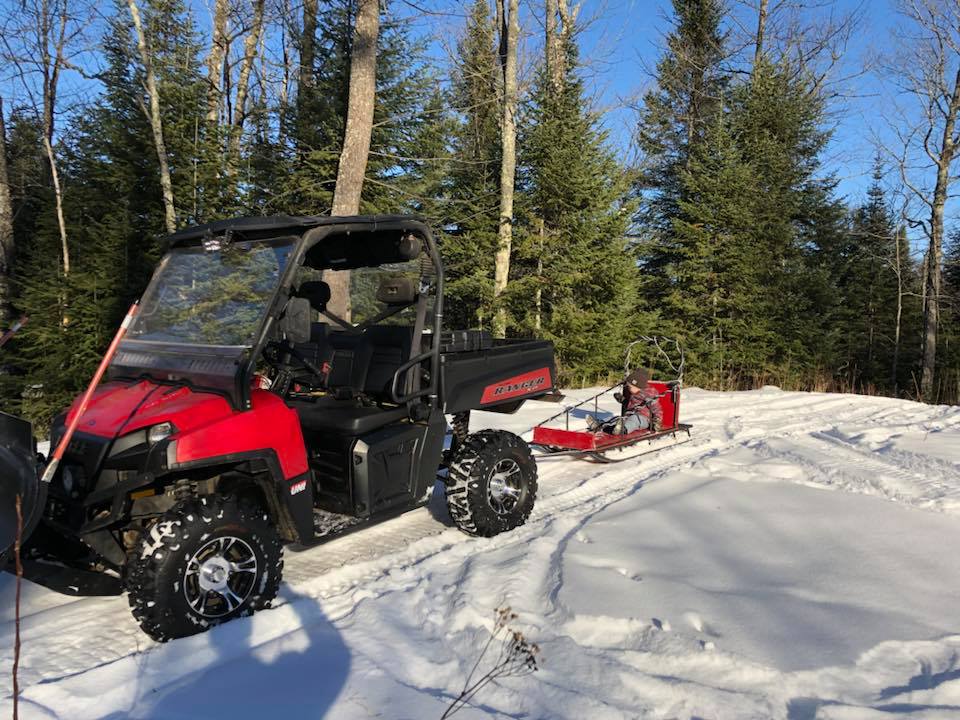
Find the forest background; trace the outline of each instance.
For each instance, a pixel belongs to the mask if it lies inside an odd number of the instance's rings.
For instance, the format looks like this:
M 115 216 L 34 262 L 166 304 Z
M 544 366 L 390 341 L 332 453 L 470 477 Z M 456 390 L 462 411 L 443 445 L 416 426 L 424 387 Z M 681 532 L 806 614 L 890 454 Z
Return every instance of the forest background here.
M 785 388 L 879 393 L 947 403 L 960 403 L 960 233 L 953 199 L 960 106 L 960 5 L 948 0 L 897 1 L 687 0 L 572 4 L 564 0 L 244 0 L 128 0 L 105 4 L 84 0 L 1 1 L 0 14 L 0 319 L 6 327 L 25 315 L 30 321 L 2 348 L 1 409 L 44 421 L 85 385 L 129 303 L 140 294 L 163 250 L 162 235 L 181 227 L 239 215 L 415 212 L 435 226 L 447 265 L 450 327 L 479 327 L 501 336 L 539 336 L 555 341 L 562 382 L 582 386 L 615 377 L 627 342 L 646 333 L 677 337 L 687 350 L 687 382 L 721 390 L 777 384 Z

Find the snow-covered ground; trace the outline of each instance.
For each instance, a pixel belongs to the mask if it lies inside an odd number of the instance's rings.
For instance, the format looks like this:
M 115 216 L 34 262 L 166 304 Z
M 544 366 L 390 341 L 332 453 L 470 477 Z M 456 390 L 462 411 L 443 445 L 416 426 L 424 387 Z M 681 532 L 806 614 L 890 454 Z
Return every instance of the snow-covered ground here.
M 540 495 L 531 521 L 518 531 L 488 540 L 471 539 L 449 527 L 440 503 L 302 553 L 287 553 L 284 588 L 275 608 L 194 637 L 157 646 L 140 633 L 123 598 L 67 598 L 27 582 L 23 600 L 22 717 L 95 718 L 438 718 L 459 690 L 492 627 L 495 607 L 510 606 L 519 616 L 514 625 L 543 649 L 542 671 L 487 687 L 457 718 L 836 718 L 960 718 L 960 409 L 857 396 L 793 393 L 770 389 L 742 393 L 684 392 L 683 418 L 695 425 L 692 441 L 613 466 L 557 459 L 540 461 Z M 0 581 L 0 718 L 10 714 L 13 583 L 7 574 Z M 515 416 L 474 413 L 472 426 L 526 430 L 558 409 L 552 404 L 530 403 Z

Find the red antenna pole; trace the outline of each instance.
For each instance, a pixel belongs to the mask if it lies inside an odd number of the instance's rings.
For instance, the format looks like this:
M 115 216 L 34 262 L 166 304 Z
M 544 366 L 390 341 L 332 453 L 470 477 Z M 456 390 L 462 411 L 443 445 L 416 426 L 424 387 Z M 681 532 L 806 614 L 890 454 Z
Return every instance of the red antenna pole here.
M 52 479 L 67 447 L 79 423 L 82 416 L 86 411 L 97 385 L 99 384 L 129 327 L 132 323 L 138 311 L 140 301 L 136 301 L 130 308 L 100 363 L 98 368 L 84 394 L 66 429 L 65 433 L 54 451 L 42 477 L 42 481 L 49 483 Z

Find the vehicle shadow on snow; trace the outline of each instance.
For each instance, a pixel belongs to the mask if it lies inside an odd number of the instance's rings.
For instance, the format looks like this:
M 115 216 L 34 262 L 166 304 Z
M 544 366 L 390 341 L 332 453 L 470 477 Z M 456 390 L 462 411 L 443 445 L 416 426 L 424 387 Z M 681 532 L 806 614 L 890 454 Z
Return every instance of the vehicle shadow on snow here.
M 203 669 L 165 685 L 150 687 L 141 674 L 141 686 L 131 709 L 106 716 L 111 720 L 132 717 L 173 719 L 230 718 L 234 720 L 261 720 L 266 717 L 291 718 L 322 718 L 330 710 L 345 685 L 351 666 L 351 654 L 334 625 L 326 618 L 317 600 L 294 592 L 285 584 L 280 593 L 285 602 L 280 607 L 227 623 L 199 636 L 171 642 L 154 650 L 140 671 L 148 676 L 157 673 L 162 683 L 164 668 L 176 664 L 181 656 L 189 663 L 189 655 L 215 652 L 215 657 L 203 664 Z M 270 632 L 277 627 L 289 626 L 289 631 Z M 273 639 L 260 640 L 255 636 L 267 634 Z M 201 646 L 189 647 L 201 640 L 207 641 Z

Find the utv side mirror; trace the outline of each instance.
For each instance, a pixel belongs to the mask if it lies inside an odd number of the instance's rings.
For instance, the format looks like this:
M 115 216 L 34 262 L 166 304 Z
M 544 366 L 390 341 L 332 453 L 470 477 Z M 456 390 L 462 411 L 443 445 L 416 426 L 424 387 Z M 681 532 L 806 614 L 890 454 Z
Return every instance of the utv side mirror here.
M 286 338 L 292 343 L 308 343 L 311 338 L 311 306 L 309 301 L 305 298 L 292 297 L 288 301 L 282 318 L 280 322 L 280 328 Z

